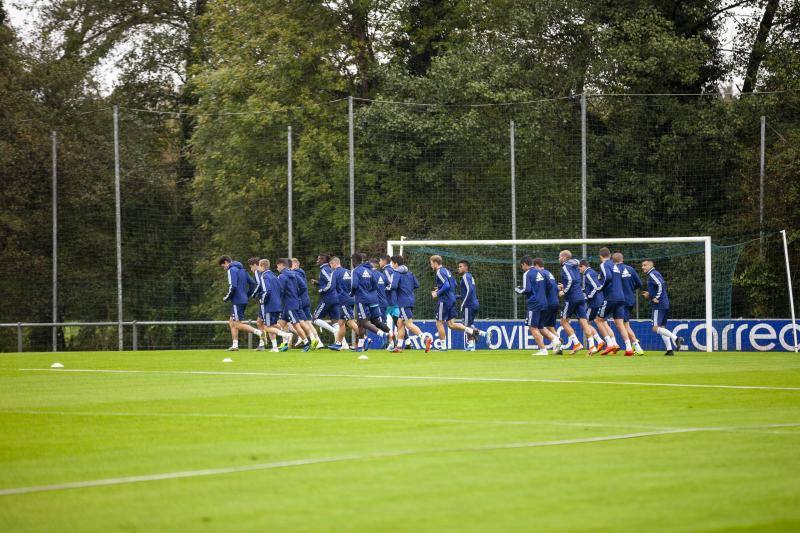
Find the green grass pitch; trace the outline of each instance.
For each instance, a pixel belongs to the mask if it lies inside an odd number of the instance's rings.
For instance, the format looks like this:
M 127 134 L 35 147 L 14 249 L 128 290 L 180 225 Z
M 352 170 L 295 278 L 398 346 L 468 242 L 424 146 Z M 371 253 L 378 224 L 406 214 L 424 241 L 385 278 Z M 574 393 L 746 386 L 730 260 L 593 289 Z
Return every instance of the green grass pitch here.
M 228 354 L 216 351 L 32 354 L 0 356 L 0 531 L 295 531 L 661 530 L 800 529 L 800 355 L 785 353 L 685 353 L 675 357 L 532 357 L 528 352 L 496 351 L 390 354 L 373 349 L 365 362 L 351 354 L 329 352 L 273 354 L 245 350 L 233 354 L 234 363 L 221 363 Z M 49 370 L 54 360 L 64 363 L 65 370 Z

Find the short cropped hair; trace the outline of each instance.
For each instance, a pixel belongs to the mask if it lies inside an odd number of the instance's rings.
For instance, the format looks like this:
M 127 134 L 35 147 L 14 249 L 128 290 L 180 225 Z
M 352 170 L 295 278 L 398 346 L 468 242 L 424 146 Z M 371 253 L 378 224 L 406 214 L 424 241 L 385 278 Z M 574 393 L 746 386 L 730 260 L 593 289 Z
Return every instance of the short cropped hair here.
M 351 261 L 354 267 L 355 266 L 360 265 L 363 261 L 364 258 L 362 253 L 356 252 L 351 255 Z
M 323 262 L 328 263 L 330 262 L 331 258 L 330 254 L 326 253 L 321 253 L 317 255 Z
M 379 259 L 389 262 L 391 261 L 391 257 L 389 255 L 385 254 L 379 256 Z
M 567 249 L 563 250 L 559 253 L 560 258 L 562 256 L 568 258 L 566 259 L 570 259 L 572 258 L 572 254 L 570 250 L 565 250 Z
M 623 262 L 623 254 L 619 252 L 616 252 L 612 254 L 612 260 L 615 262 L 619 262 L 619 263 Z
M 603 258 L 605 258 L 610 257 L 611 253 L 609 249 L 610 248 L 604 247 L 599 250 L 599 256 Z
M 280 258 L 276 261 L 278 265 L 282 265 L 288 268 L 290 265 L 290 259 L 288 258 Z
M 340 264 L 341 264 L 341 261 L 339 257 L 337 256 L 332 256 L 329 261 L 329 263 Z
M 458 264 L 461 265 L 461 264 L 465 265 L 468 270 L 470 268 L 470 264 L 468 260 L 463 259 L 458 261 Z
M 403 256 L 399 255 L 396 255 L 391 257 L 391 262 L 395 262 L 398 266 L 403 265 L 404 265 L 404 260 Z
M 533 264 L 533 259 L 529 256 L 525 256 L 520 260 L 520 264 L 523 264 L 528 266 L 532 266 Z
M 588 267 L 590 266 L 590 263 L 585 259 L 581 259 L 579 263 L 579 266 L 583 266 Z
M 379 263 L 379 259 L 376 257 L 372 257 L 374 258 L 370 258 L 369 262 L 374 265 L 378 265 Z
M 269 259 L 264 258 L 259 261 L 259 266 L 264 267 L 262 268 L 269 269 L 270 267 L 270 263 Z
M 542 267 L 543 269 L 544 265 L 544 262 L 542 258 L 534 258 L 533 261 L 532 260 L 534 266 Z
M 232 260 L 229 256 L 225 255 L 224 255 L 220 257 L 218 261 L 218 265 L 222 265 L 226 263 L 230 263 L 233 261 Z
M 247 262 L 250 266 L 259 264 L 260 258 L 256 257 L 250 257 Z

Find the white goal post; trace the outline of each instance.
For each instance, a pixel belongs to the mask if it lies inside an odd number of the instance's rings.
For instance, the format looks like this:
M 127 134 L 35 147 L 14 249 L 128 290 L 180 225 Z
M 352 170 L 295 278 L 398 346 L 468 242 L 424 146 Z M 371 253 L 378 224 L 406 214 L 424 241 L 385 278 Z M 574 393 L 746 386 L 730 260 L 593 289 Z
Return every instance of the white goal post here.
M 416 246 L 445 247 L 450 246 L 511 246 L 515 251 L 517 246 L 544 245 L 571 245 L 636 244 L 683 243 L 704 243 L 704 268 L 706 351 L 713 352 L 713 318 L 711 236 L 695 236 L 693 237 L 612 238 L 562 239 L 516 239 L 494 240 L 411 240 L 407 239 L 387 241 L 387 254 L 393 256 L 395 247 Z

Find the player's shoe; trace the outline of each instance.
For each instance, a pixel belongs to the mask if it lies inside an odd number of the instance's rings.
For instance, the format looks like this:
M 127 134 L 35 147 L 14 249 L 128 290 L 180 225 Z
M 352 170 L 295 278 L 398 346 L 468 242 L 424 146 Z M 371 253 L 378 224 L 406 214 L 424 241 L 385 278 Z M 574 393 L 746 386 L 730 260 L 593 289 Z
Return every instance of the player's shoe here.
M 614 350 L 614 346 L 607 346 L 603 351 L 602 349 L 601 355 L 609 355 L 613 353 L 615 353 Z
M 304 352 L 308 352 L 312 347 L 312 343 L 310 342 L 308 342 L 303 345 L 302 350 Z
M 259 344 L 255 350 L 256 351 L 265 351 L 265 345 L 261 344 L 260 345 Z
M 587 355 L 591 356 L 601 351 L 600 350 L 598 347 L 590 347 L 588 351 L 587 350 Z
M 544 356 L 548 355 L 548 351 L 546 349 L 542 349 L 538 351 L 533 353 L 532 355 L 537 356 Z
M 602 351 L 606 345 L 606 342 L 602 340 L 596 345 L 597 351 Z
M 327 348 L 336 351 L 340 351 L 342 350 L 342 346 L 343 345 L 334 343 L 334 344 L 327 345 Z
M 679 350 L 681 349 L 685 342 L 685 339 L 682 337 L 677 337 L 676 342 L 675 340 L 676 349 Z
M 227 347 L 226 351 L 239 351 L 239 348 L 235 346 L 232 346 L 228 348 Z
M 298 347 L 302 345 L 303 344 L 303 340 L 299 337 L 298 337 L 294 344 L 294 347 Z
M 277 353 L 279 352 L 279 348 L 278 347 L 274 347 L 269 350 L 272 353 Z
M 624 354 L 624 355 L 629 357 L 634 355 L 635 353 L 632 349 L 630 350 L 626 350 Z
M 280 352 L 284 352 L 288 351 L 289 347 L 289 345 L 288 341 L 284 339 L 284 342 L 279 345 L 278 350 Z
M 363 352 L 367 352 L 370 348 L 373 342 L 373 340 L 371 338 L 367 337 L 364 341 L 363 348 Z
M 402 349 L 398 347 L 394 347 L 391 351 L 391 353 L 400 354 L 398 353 L 403 353 L 403 349 Z
M 634 353 L 638 356 L 642 356 L 645 355 L 645 351 L 642 349 L 634 349 Z
M 673 350 L 669 350 L 664 353 L 664 356 L 674 356 L 674 354 Z
M 571 355 L 575 355 L 576 353 L 584 348 L 582 344 L 578 343 L 578 344 L 574 346 L 572 350 L 570 350 L 569 354 Z
M 425 339 L 425 353 L 429 353 L 433 344 L 433 340 L 429 337 Z
M 553 353 L 556 354 L 561 355 L 559 354 L 563 353 L 562 348 L 562 344 L 560 341 L 556 341 L 556 342 L 552 347 Z

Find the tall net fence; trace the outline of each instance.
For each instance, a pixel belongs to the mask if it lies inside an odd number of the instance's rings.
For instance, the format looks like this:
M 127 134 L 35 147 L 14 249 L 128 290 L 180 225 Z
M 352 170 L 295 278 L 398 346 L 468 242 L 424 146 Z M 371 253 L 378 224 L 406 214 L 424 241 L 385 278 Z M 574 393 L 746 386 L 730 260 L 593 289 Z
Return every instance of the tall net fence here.
M 352 248 L 378 256 L 389 239 L 499 239 L 711 235 L 714 243 L 714 317 L 786 317 L 789 313 L 782 250 L 775 230 L 800 227 L 800 216 L 793 208 L 800 160 L 794 147 L 800 136 L 800 98 L 792 93 L 727 99 L 716 96 L 587 96 L 504 105 L 454 106 L 352 99 L 352 115 L 346 99 L 301 109 L 236 107 L 226 112 L 202 107 L 187 115 L 121 106 L 118 115 L 119 158 L 115 157 L 113 109 L 99 108 L 72 118 L 92 127 L 71 129 L 68 121 L 52 125 L 56 135 L 56 195 L 52 198 L 52 134 L 34 123 L 18 123 L 3 135 L 28 139 L 23 149 L 3 148 L 5 174 L 0 199 L 0 289 L 5 305 L 0 307 L 0 323 L 93 322 L 56 328 L 58 349 L 117 349 L 119 321 L 125 322 L 123 345 L 153 348 L 222 346 L 228 339 L 223 325 L 180 323 L 227 319 L 224 273 L 215 260 L 224 253 L 245 264 L 248 257 L 297 257 L 310 277 L 316 277 L 315 258 L 320 251 L 348 258 Z M 556 249 L 513 250 L 501 248 L 407 250 L 421 280 L 428 280 L 426 256 L 437 252 L 449 262 L 467 257 L 477 266 L 484 317 L 514 318 L 514 263 L 524 254 L 541 255 L 555 270 Z M 702 270 L 702 253 L 687 246 L 680 248 L 620 248 L 632 263 L 651 255 L 672 278 L 676 318 L 702 317 L 694 275 Z M 51 328 L 0 328 L 0 351 L 53 349 Z M 53 209 L 57 209 L 57 277 L 53 284 Z M 115 164 L 119 165 L 120 205 L 119 243 L 117 239 Z M 572 250 L 594 262 L 597 250 Z M 790 253 L 794 272 L 800 271 L 800 254 Z M 117 249 L 121 254 L 122 287 L 118 287 Z

